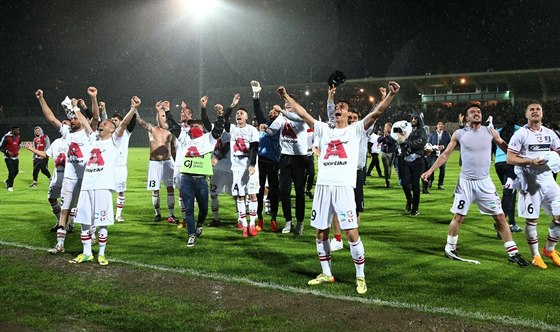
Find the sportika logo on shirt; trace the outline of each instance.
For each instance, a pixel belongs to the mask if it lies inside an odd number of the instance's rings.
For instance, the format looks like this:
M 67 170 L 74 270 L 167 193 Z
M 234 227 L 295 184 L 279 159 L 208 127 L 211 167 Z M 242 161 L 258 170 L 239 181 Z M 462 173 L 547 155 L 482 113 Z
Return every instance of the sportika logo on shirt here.
M 328 143 L 324 157 L 324 160 L 327 160 L 332 157 L 336 157 L 339 159 L 348 159 L 347 154 L 344 147 L 345 142 L 340 141 L 339 139 L 335 139 Z M 340 160 L 336 161 L 331 161 L 329 162 L 325 161 L 322 163 L 326 166 L 335 165 L 346 165 L 347 161 L 345 160 Z

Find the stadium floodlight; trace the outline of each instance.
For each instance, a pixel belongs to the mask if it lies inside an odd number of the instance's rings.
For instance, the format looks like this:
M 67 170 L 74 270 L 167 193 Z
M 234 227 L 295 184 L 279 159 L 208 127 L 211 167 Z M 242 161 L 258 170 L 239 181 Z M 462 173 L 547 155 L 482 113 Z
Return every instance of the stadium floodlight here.
M 217 0 L 181 0 L 180 2 L 182 9 L 184 13 L 190 16 L 194 16 L 200 18 L 206 17 L 210 15 L 217 4 Z
M 306 90 L 305 93 L 306 96 L 309 96 L 310 94 L 309 90 Z

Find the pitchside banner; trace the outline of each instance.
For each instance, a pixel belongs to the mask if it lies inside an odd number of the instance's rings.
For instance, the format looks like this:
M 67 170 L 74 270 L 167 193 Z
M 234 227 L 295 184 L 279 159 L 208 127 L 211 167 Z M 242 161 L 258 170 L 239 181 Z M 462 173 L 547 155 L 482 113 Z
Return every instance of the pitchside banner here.
M 211 153 L 208 153 L 202 156 L 194 157 L 184 156 L 180 171 L 183 173 L 195 174 L 204 175 L 212 175 L 213 171 L 211 161 Z

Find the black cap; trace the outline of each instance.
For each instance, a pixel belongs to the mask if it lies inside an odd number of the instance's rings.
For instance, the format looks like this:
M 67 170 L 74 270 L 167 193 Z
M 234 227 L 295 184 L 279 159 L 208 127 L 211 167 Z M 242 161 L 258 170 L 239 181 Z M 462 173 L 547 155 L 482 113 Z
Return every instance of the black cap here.
M 340 84 L 344 83 L 346 79 L 346 76 L 342 72 L 337 70 L 330 75 L 328 79 L 328 83 L 329 87 L 333 87 L 332 86 L 336 87 Z

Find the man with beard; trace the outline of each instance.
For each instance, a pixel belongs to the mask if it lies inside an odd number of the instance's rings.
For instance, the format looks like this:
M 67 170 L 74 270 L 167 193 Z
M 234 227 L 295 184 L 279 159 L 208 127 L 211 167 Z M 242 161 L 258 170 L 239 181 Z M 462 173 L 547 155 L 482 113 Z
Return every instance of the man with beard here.
M 415 216 L 419 214 L 420 193 L 420 177 L 424 168 L 424 148 L 427 142 L 427 134 L 423 126 L 423 114 L 413 113 L 410 120 L 412 127 L 412 131 L 406 138 L 404 133 L 400 132 L 399 149 L 400 151 L 398 163 L 399 178 L 401 179 L 401 185 L 407 201 L 405 209 L 411 216 Z
M 489 156 L 492 148 L 492 140 L 504 150 L 507 150 L 507 145 L 494 129 L 482 125 L 482 114 L 478 105 L 472 105 L 467 108 L 465 118 L 469 126 L 455 131 L 448 146 L 441 154 L 429 170 L 422 174 L 422 180 L 428 181 L 433 172 L 447 161 L 453 151 L 459 146 L 463 163 L 454 195 L 454 202 L 450 211 L 455 214 L 449 225 L 446 245 L 444 251 L 447 258 L 480 265 L 479 261 L 460 258 L 456 251 L 459 230 L 468 212 L 470 205 L 476 202 L 481 213 L 491 215 L 499 227 L 508 257 L 509 262 L 518 264 L 521 268 L 529 265 L 519 253 L 516 244 L 513 240 L 510 229 L 502 209 L 500 199 L 496 192 L 496 189 L 489 174 L 491 160 Z

